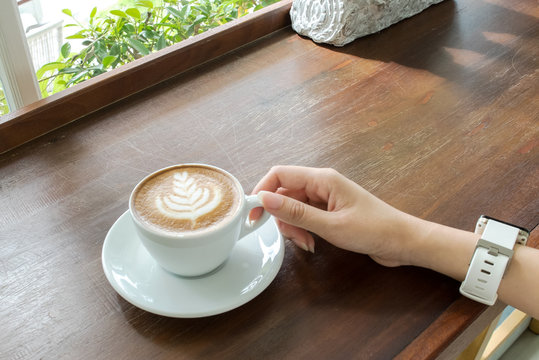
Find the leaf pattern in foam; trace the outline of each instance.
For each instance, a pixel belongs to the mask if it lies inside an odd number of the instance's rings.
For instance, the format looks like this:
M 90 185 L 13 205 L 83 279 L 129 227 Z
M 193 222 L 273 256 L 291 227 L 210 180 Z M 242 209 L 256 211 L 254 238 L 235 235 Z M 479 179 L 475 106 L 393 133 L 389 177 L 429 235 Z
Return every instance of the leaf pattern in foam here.
M 216 187 L 209 187 L 188 174 L 186 171 L 179 173 L 175 173 L 173 177 L 173 184 L 172 193 L 160 194 L 155 199 L 157 209 L 165 216 L 175 219 L 196 221 L 199 217 L 209 213 L 217 207 L 221 201 L 221 191 Z

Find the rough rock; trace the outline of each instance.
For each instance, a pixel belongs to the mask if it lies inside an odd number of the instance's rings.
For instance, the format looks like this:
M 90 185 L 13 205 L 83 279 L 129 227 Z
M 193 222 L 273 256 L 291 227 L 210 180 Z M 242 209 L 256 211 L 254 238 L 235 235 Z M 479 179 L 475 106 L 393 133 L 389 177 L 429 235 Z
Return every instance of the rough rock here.
M 292 27 L 298 34 L 310 37 L 314 42 L 331 44 L 337 46 L 342 46 L 360 37 L 377 32 L 404 19 L 419 13 L 430 6 L 444 0 L 294 0 L 290 12 Z

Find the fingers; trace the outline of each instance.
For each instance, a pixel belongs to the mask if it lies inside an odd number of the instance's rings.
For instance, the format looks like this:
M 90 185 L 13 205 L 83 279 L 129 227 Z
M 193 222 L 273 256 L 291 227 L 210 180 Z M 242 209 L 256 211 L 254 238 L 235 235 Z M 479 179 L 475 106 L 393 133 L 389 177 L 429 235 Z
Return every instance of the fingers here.
M 259 219 L 262 216 L 263 212 L 263 208 L 258 207 L 252 209 L 249 214 L 249 220 L 251 221 L 255 221 Z
M 333 173 L 337 174 L 334 170 L 311 168 L 296 166 L 275 166 L 263 177 L 253 190 L 253 195 L 263 190 L 274 192 L 281 188 L 291 191 L 302 191 L 310 201 L 321 203 L 327 202 L 331 190 L 332 182 L 327 180 Z
M 314 253 L 315 242 L 311 234 L 305 230 L 283 222 L 277 219 L 277 223 L 280 231 L 285 237 L 289 239 L 297 246 L 304 250 L 309 252 Z
M 304 189 L 298 190 L 291 190 L 283 188 L 276 189 L 276 193 L 286 196 L 316 207 L 320 209 L 327 210 L 327 204 L 324 202 L 315 202 L 309 199 L 305 193 Z M 262 208 L 255 208 L 250 211 L 249 218 L 252 222 L 258 219 L 262 216 L 263 210 Z
M 308 202 L 308 200 L 302 184 L 305 184 L 298 180 L 302 178 L 306 181 L 308 179 L 304 176 L 298 176 L 299 173 L 306 172 L 311 172 L 311 168 L 307 168 L 292 166 L 275 166 L 260 180 L 251 193 L 256 194 L 262 190 L 281 193 L 286 196 L 292 197 L 300 201 Z M 249 213 L 249 220 L 252 221 L 258 220 L 262 215 L 264 209 L 256 208 Z M 281 187 L 282 183 L 285 183 L 289 185 L 293 185 L 293 189 Z M 292 171 L 289 174 L 288 171 Z
M 324 235 L 327 224 L 331 214 L 325 211 L 309 205 L 295 199 L 278 194 L 265 191 L 260 191 L 259 196 L 264 206 L 265 210 L 287 224 L 313 232 L 322 236 Z
M 285 236 L 289 238 L 297 245 L 305 250 L 314 251 L 314 240 L 309 231 L 324 237 L 331 227 L 332 212 L 338 208 L 335 200 L 339 198 L 336 194 L 346 183 L 345 178 L 335 170 L 329 169 L 321 169 L 293 166 L 275 166 L 263 177 L 253 190 L 253 194 L 257 194 L 264 205 L 265 210 L 277 218 L 280 230 Z M 258 219 L 262 214 L 260 209 L 254 209 L 250 216 L 251 219 Z
M 254 188 L 253 193 L 257 193 L 261 190 L 265 190 L 275 192 L 279 187 L 284 187 L 290 189 L 301 189 L 305 188 L 306 183 L 309 179 L 307 174 L 311 173 L 313 169 L 293 166 L 273 166 L 270 170 L 259 182 Z
M 282 188 L 277 189 L 276 193 L 280 194 L 284 196 L 290 197 L 302 202 L 308 202 L 309 200 L 306 194 L 305 193 L 304 189 L 296 190 L 292 190 L 284 188 L 280 187 Z
M 282 221 L 277 218 L 276 221 L 280 231 L 285 237 L 289 239 L 297 246 L 306 251 L 311 251 L 309 252 L 314 253 L 314 248 L 315 244 L 312 235 L 307 231 L 303 229 L 293 225 L 288 224 Z M 250 216 L 250 220 L 255 220 L 259 218 L 262 214 L 263 208 L 256 208 L 251 211 Z M 275 199 L 270 198 L 271 194 L 266 201 L 265 206 L 270 207 L 280 207 L 281 205 L 280 201 L 275 202 Z M 258 193 L 261 198 L 266 192 L 265 191 Z M 300 200 L 301 202 L 301 196 L 299 196 Z M 260 199 L 264 202 L 263 198 Z

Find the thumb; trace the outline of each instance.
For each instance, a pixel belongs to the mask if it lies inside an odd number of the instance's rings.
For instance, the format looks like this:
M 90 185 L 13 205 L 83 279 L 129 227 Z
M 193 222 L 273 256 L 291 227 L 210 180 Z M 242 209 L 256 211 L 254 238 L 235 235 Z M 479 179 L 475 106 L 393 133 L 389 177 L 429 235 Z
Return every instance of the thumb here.
M 297 200 L 280 194 L 264 191 L 259 191 L 258 196 L 265 208 L 268 212 L 284 222 L 321 235 L 320 231 L 324 228 L 324 223 L 326 223 L 325 216 L 324 216 L 326 212 Z

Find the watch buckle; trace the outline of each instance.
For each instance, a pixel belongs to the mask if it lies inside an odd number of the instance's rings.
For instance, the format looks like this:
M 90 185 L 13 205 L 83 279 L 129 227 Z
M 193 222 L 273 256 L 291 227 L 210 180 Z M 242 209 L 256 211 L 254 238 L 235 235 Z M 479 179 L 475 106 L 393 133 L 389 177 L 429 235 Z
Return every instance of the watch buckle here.
M 514 255 L 514 250 L 504 247 L 481 238 L 477 241 L 476 247 L 482 247 L 487 249 L 489 254 L 494 256 L 498 256 L 500 254 L 504 255 L 510 258 Z

